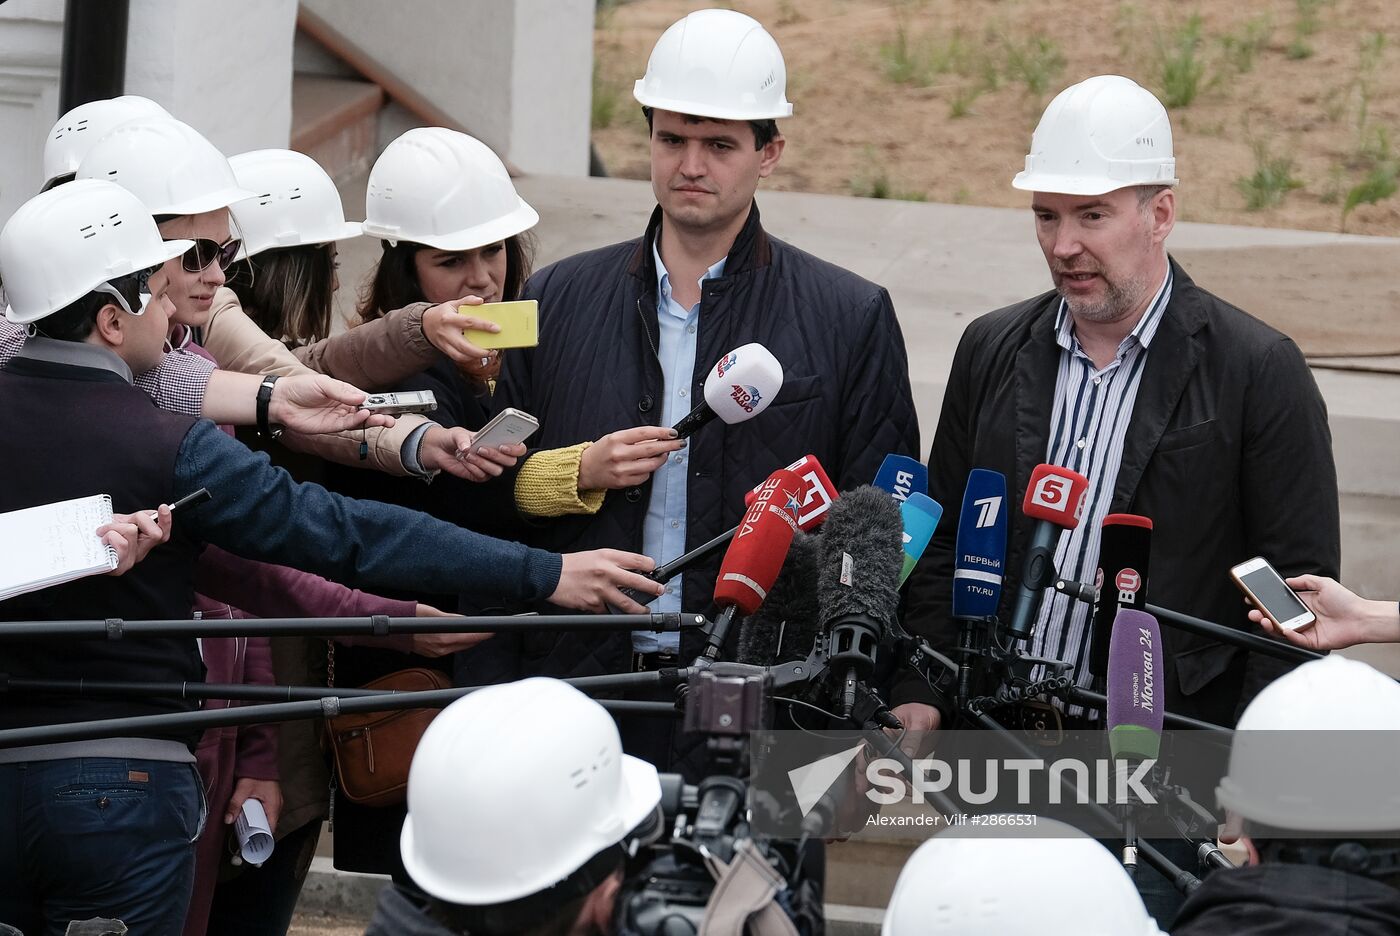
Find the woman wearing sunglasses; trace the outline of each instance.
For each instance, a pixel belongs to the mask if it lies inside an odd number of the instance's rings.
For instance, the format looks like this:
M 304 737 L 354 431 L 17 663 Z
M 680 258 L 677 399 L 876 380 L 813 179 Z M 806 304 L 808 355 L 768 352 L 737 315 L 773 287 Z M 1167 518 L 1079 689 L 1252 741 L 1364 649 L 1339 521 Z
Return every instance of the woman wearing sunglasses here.
M 169 262 L 172 331 L 171 346 L 186 347 L 195 329 L 208 328 L 204 342 L 221 368 L 249 373 L 283 375 L 315 372 L 254 326 L 238 309 L 228 309 L 217 324 L 213 320 L 216 295 L 225 282 L 224 261 L 231 264 L 239 249 L 230 222 L 228 206 L 256 194 L 238 186 L 227 159 L 193 128 L 174 119 L 142 118 L 118 126 L 91 149 L 78 167 L 77 178 L 100 178 L 119 183 L 142 199 L 155 217 L 164 237 L 196 241 L 185 255 Z M 487 449 L 478 454 L 458 457 L 472 442 L 471 434 L 412 415 L 399 418 L 393 427 L 329 436 L 287 438 L 283 442 L 326 458 L 398 474 L 432 475 L 441 469 L 476 482 L 499 474 L 504 466 L 512 465 L 519 452 Z M 337 372 L 327 365 L 324 372 L 361 387 L 366 383 L 364 370 L 353 367 Z M 323 364 L 354 362 L 357 354 L 326 355 Z
M 228 205 L 252 193 L 238 185 L 226 159 L 192 129 L 172 120 L 118 128 L 116 141 L 102 140 L 84 159 L 78 176 L 101 175 L 130 186 L 155 216 L 165 239 L 188 239 L 192 246 L 159 269 L 160 296 L 142 296 L 143 303 L 165 302 L 172 326 L 167 340 L 188 352 L 212 358 L 193 338 L 209 322 L 215 293 L 225 284 L 224 269 L 240 250 L 240 239 L 231 236 Z M 440 615 L 432 606 L 364 594 L 303 572 L 245 560 L 219 550 L 205 550 L 198 565 L 196 609 L 215 617 L 243 616 L 247 610 L 262 616 Z M 262 800 L 274 824 L 282 802 L 276 752 L 278 730 L 268 725 L 249 729 L 207 732 L 197 752 L 211 816 L 198 846 L 195 888 L 185 933 L 205 933 L 219 867 L 224 861 L 229 819 L 249 796 Z M 207 639 L 202 646 L 211 679 L 220 682 L 269 683 L 272 677 L 272 654 L 267 640 Z M 291 910 L 299 878 L 292 872 L 290 895 L 257 905 L 255 916 L 268 925 L 262 931 L 243 906 L 240 932 L 274 932 Z M 398 638 L 376 643 L 397 650 L 432 654 L 450 652 L 481 638 L 435 638 L 423 642 Z M 311 833 L 288 843 L 283 853 L 291 857 L 314 847 L 317 824 L 309 825 Z M 139 285 L 143 292 L 149 287 L 149 273 Z M 307 832 L 305 821 L 293 831 Z

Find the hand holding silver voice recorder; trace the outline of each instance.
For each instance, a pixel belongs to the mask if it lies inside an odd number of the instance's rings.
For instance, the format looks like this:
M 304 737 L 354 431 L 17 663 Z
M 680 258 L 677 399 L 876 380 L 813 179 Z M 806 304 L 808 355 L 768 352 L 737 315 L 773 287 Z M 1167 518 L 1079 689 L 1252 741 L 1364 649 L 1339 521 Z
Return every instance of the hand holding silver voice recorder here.
M 410 413 L 420 413 L 431 412 L 437 409 L 435 394 L 429 390 L 416 390 L 379 393 L 369 394 L 360 407 L 373 413 L 395 416 Z

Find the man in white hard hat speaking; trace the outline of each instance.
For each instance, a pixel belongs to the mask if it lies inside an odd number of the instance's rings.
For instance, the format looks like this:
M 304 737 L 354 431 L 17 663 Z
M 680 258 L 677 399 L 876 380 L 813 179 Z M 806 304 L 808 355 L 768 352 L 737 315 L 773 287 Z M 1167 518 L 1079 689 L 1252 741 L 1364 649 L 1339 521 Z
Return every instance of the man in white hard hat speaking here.
M 732 10 L 699 10 L 677 21 L 661 36 L 633 93 L 650 122 L 651 182 L 658 205 L 642 237 L 568 258 L 535 273 L 525 291 L 541 305 L 539 347 L 507 353 L 493 406 L 520 408 L 538 417 L 537 450 L 592 444 L 581 453 L 580 478 L 597 477 L 592 487 L 608 491 L 595 515 L 565 517 L 531 531 L 535 543 L 605 543 L 669 561 L 734 527 L 743 512 L 745 493 L 774 470 L 812 453 L 841 490 L 872 482 L 885 456 L 918 454 L 918 434 L 902 334 L 887 290 L 770 236 L 761 225 L 755 191 L 777 169 L 786 144 L 777 124 L 791 114 L 783 56 L 774 38 L 754 19 Z M 567 634 L 502 643 L 471 664 L 471 680 L 499 678 L 499 670 L 558 676 L 664 669 L 696 657 L 701 639 L 639 632 L 619 635 Z M 702 399 L 705 374 L 728 352 L 751 341 L 764 345 L 782 365 L 785 379 L 770 408 L 750 423 L 705 425 L 681 448 L 670 429 Z M 720 559 L 716 555 L 672 580 L 652 611 L 709 612 Z M 670 726 L 655 719 L 624 721 L 623 736 L 630 752 L 666 763 Z M 603 438 L 621 430 L 636 434 L 627 445 Z
M 623 753 L 612 715 L 583 693 L 560 680 L 534 678 L 480 690 L 448 706 L 427 728 L 414 754 L 408 781 L 408 815 L 401 834 L 402 861 L 419 892 L 395 884 L 385 887 L 365 936 L 544 936 L 586 936 L 609 932 L 622 876 L 626 842 L 655 816 L 662 792 L 657 772 L 652 765 Z
M 1228 933 L 1239 936 L 1297 932 L 1317 936 L 1378 936 L 1400 932 L 1400 715 L 1400 683 L 1360 661 L 1332 656 L 1300 666 L 1264 689 L 1241 715 L 1231 746 L 1228 772 L 1216 792 L 1228 815 L 1223 840 L 1242 840 L 1249 856 L 1248 867 L 1213 874 L 1185 901 L 1172 932 L 1176 936 Z
M 1029 193 L 1035 230 L 1055 289 L 970 323 L 956 352 L 929 461 L 929 495 L 944 504 L 958 503 L 973 467 L 1003 472 L 1013 504 L 1020 504 L 1037 463 L 1060 465 L 1088 477 L 1089 486 L 1077 527 L 1060 535 L 1053 554 L 1060 579 L 1094 582 L 1103 520 L 1108 513 L 1140 514 L 1153 521 L 1149 597 L 1153 603 L 1246 631 L 1246 608 L 1228 575 L 1232 564 L 1263 555 L 1285 574 L 1335 574 L 1340 562 L 1338 492 L 1325 406 L 1301 352 L 1289 338 L 1193 283 L 1165 249 L 1176 219 L 1178 183 L 1170 122 L 1165 108 L 1151 93 L 1124 76 L 1097 76 L 1065 89 L 1049 104 L 1033 136 L 1029 155 L 1012 185 Z M 1165 627 L 1165 704 L 1169 711 L 1226 725 L 1285 665 Z M 907 624 L 947 654 L 958 646 L 950 614 L 955 524 L 943 524 L 911 580 Z M 1052 592 L 1040 601 L 1026 653 L 1071 663 L 1077 684 L 1087 687 L 1096 675 L 1090 669 L 1091 606 Z M 1013 510 L 1005 559 L 1011 582 L 1018 582 L 1032 536 L 1032 522 Z M 1070 728 L 1098 724 L 1099 714 L 1074 708 L 1056 715 Z M 1007 621 L 1019 589 L 1003 588 L 1000 616 Z

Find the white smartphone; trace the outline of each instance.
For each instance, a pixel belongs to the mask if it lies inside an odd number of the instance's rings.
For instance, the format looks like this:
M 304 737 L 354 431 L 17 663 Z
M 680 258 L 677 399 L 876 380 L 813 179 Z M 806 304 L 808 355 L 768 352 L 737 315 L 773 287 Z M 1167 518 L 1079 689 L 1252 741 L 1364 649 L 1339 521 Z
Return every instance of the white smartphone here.
M 484 447 L 497 447 L 507 444 L 523 442 L 539 429 L 539 423 L 533 416 L 518 409 L 507 407 L 480 430 L 467 453 L 474 453 Z
M 1296 630 L 1308 627 L 1315 623 L 1316 618 L 1275 569 L 1261 556 L 1232 567 L 1230 575 L 1237 585 L 1255 605 L 1283 629 Z
M 391 415 L 430 412 L 437 409 L 435 394 L 429 390 L 370 393 L 360 408 L 376 413 Z

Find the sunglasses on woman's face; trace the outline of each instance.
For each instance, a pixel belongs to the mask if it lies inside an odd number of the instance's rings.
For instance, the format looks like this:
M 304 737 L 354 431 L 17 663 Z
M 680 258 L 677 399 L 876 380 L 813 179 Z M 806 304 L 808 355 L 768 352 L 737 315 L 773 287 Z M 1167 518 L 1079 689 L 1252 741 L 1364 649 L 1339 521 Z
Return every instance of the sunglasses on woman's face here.
M 181 255 L 182 268 L 187 272 L 196 273 L 203 271 L 217 260 L 220 270 L 227 271 L 234 261 L 241 247 L 241 238 L 233 238 L 222 244 L 208 238 L 194 238 L 194 245 Z

